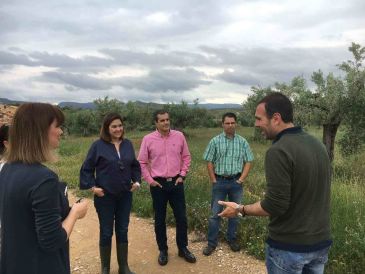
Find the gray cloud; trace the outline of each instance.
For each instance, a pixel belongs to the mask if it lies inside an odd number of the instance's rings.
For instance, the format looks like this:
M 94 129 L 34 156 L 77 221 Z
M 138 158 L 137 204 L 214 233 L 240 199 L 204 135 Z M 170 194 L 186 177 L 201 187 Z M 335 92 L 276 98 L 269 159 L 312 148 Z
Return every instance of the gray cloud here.
M 148 75 L 139 77 L 123 77 L 108 79 L 98 78 L 78 73 L 52 72 L 44 72 L 42 76 L 39 80 L 47 82 L 51 82 L 65 84 L 67 90 L 72 91 L 79 89 L 102 90 L 106 90 L 110 89 L 114 86 L 120 86 L 130 90 L 135 89 L 150 92 L 161 92 L 172 91 L 176 92 L 181 91 L 187 91 L 195 88 L 201 85 L 207 85 L 211 82 L 204 80 L 204 74 L 192 69 L 178 70 L 176 69 L 172 70 L 164 69 L 162 70 L 151 71 Z
M 62 72 L 44 72 L 40 80 L 47 81 L 57 83 L 66 84 L 68 90 L 72 90 L 72 86 L 73 87 L 84 89 L 99 90 L 105 90 L 111 88 L 112 85 L 109 81 L 100 79 L 83 74 L 64 73 Z
M 276 82 L 285 82 L 289 81 L 296 76 L 303 76 L 309 78 L 313 71 L 320 69 L 326 72 L 335 71 L 339 72 L 336 65 L 351 57 L 343 48 L 309 48 L 305 49 L 299 48 L 285 48 L 276 50 L 272 49 L 258 48 L 237 50 L 207 47 L 200 47 L 206 52 L 215 56 L 219 61 L 221 66 L 230 67 L 232 70 L 226 70 L 216 77 L 227 82 L 242 85 L 270 85 Z
M 204 74 L 192 69 L 179 70 L 165 69 L 161 70 L 152 70 L 147 76 L 141 77 L 125 77 L 121 79 L 120 84 L 122 86 L 129 89 L 139 89 L 151 92 L 182 91 L 187 91 L 196 88 L 200 85 L 208 85 L 211 81 L 203 80 Z
M 0 51 L 0 65 L 21 65 L 32 66 L 36 66 L 37 64 L 24 54 L 14 54 L 10 52 Z
M 257 0 L 241 1 L 235 0 L 217 1 L 173 0 L 169 1 L 157 0 L 150 1 L 84 0 L 77 1 L 65 0 L 53 1 L 1 0 L 0 5 L 0 85 L 5 91 L 14 86 L 20 87 L 17 96 L 27 98 L 50 98 L 49 88 L 57 88 L 57 98 L 82 98 L 90 101 L 96 97 L 106 95 L 149 101 L 182 98 L 193 98 L 199 87 L 205 92 L 195 97 L 210 98 L 223 98 L 229 93 L 248 92 L 251 85 L 271 85 L 276 82 L 287 82 L 299 74 L 309 79 L 312 72 L 320 68 L 325 72 L 338 72 L 336 65 L 351 57 L 346 48 L 352 42 L 365 43 L 365 20 L 363 14 L 365 2 L 361 0 L 334 1 L 267 1 Z M 133 76 L 135 72 L 146 74 Z

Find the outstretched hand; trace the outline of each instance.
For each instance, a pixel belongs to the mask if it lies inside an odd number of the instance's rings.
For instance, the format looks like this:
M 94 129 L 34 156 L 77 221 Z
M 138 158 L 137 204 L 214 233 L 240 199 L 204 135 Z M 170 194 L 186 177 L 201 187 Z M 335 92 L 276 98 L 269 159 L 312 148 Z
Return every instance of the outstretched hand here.
M 238 204 L 234 202 L 218 201 L 218 204 L 222 205 L 226 207 L 222 212 L 218 214 L 219 215 L 217 216 L 230 218 L 237 217 L 238 213 L 238 211 L 236 209 L 238 205 Z

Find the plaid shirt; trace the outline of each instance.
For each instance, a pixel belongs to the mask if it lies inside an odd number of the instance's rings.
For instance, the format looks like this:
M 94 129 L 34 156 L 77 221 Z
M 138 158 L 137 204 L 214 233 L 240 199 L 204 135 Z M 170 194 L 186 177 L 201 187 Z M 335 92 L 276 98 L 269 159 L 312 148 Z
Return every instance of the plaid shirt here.
M 251 150 L 249 145 L 245 138 L 237 134 L 234 135 L 234 138 L 228 138 L 224 132 L 219 135 L 211 139 L 205 151 L 203 158 L 205 160 L 213 163 L 216 174 L 221 175 L 227 176 L 234 175 L 238 173 L 241 173 L 244 165 L 244 163 L 253 161 L 254 157 Z

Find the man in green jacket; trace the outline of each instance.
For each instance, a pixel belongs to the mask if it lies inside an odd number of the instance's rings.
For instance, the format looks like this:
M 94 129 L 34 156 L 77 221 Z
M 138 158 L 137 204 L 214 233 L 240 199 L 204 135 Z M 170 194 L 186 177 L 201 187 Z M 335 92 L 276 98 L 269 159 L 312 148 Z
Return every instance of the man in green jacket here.
M 268 273 L 323 273 L 325 264 L 328 259 L 328 252 L 332 243 L 330 233 L 330 200 L 331 170 L 330 161 L 325 147 L 318 139 L 306 133 L 299 127 L 295 127 L 293 123 L 293 109 L 290 100 L 281 93 L 271 93 L 259 102 L 255 114 L 255 126 L 261 129 L 263 135 L 274 142 L 267 152 L 265 158 L 265 172 L 267 185 L 264 200 L 248 205 L 241 205 L 231 202 L 220 201 L 219 204 L 227 206 L 220 216 L 226 217 L 234 217 L 238 215 L 269 216 L 270 220 L 268 228 L 269 234 L 266 243 L 266 264 Z

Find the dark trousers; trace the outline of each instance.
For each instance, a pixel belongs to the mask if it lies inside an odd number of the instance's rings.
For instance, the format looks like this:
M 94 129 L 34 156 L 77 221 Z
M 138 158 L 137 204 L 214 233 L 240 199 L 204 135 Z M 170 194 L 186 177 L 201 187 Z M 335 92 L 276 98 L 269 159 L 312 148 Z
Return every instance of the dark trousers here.
M 128 230 L 129 220 L 132 203 L 132 192 L 124 191 L 119 194 L 115 195 L 107 193 L 102 197 L 94 196 L 94 204 L 98 215 L 100 228 L 100 233 L 99 246 L 110 246 L 111 244 L 113 234 L 114 220 L 115 222 L 116 243 L 128 243 Z
M 168 248 L 167 244 L 166 221 L 166 217 L 167 203 L 169 203 L 173 211 L 176 223 L 176 242 L 179 249 L 184 248 L 188 245 L 187 230 L 187 223 L 186 210 L 184 190 L 184 184 L 179 184 L 175 187 L 175 180 L 168 182 L 164 179 L 154 179 L 162 185 L 162 188 L 157 186 L 155 187 L 151 186 L 150 189 L 153 202 L 154 213 L 155 223 L 155 231 L 156 239 L 158 246 L 159 250 L 167 250 Z

